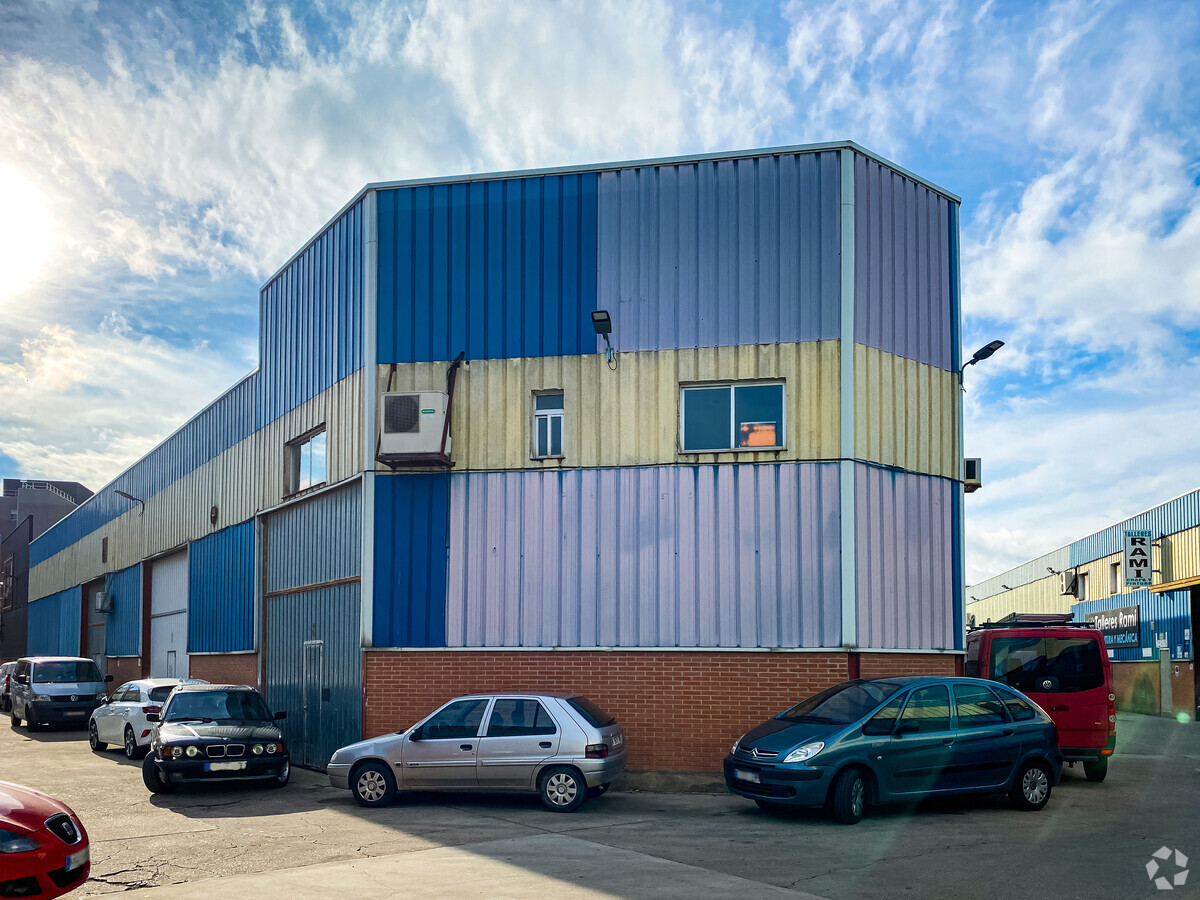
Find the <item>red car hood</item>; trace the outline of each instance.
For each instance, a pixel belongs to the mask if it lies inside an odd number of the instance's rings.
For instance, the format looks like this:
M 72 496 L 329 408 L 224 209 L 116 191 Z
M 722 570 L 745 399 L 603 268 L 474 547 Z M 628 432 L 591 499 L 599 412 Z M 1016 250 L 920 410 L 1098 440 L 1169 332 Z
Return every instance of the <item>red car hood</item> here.
M 64 804 L 42 793 L 16 784 L 0 781 L 0 829 L 7 830 L 9 826 L 28 831 L 42 830 L 46 819 L 58 813 L 65 813 L 71 816 L 71 810 Z

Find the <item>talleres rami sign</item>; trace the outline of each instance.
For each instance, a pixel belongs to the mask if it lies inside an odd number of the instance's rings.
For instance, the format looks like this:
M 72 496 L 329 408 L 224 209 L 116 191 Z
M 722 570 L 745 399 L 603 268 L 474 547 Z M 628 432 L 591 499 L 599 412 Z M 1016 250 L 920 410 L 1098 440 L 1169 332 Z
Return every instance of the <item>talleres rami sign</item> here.
M 1127 587 L 1145 587 L 1151 585 L 1151 573 L 1152 532 L 1147 530 L 1125 531 L 1124 562 L 1124 582 Z
M 1133 606 L 1085 614 L 1087 623 L 1101 632 L 1109 649 L 1136 648 L 1140 646 L 1140 628 L 1139 607 Z

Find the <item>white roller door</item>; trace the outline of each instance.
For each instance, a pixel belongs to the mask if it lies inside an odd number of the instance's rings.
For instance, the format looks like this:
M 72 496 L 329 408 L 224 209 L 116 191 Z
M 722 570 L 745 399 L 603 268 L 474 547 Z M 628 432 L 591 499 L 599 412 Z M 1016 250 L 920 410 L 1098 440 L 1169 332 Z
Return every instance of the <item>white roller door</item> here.
M 188 677 L 187 636 L 188 556 L 185 550 L 151 563 L 150 573 L 151 617 L 151 639 L 150 677 Z

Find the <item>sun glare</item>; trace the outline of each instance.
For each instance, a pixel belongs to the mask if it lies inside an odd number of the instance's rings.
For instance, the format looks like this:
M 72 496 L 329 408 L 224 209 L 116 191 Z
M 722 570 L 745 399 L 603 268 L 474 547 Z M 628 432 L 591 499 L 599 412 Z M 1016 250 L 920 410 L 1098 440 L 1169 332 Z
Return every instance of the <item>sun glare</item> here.
M 32 184 L 11 167 L 0 164 L 0 298 L 19 293 L 28 286 L 45 262 L 49 247 L 49 218 L 44 199 Z

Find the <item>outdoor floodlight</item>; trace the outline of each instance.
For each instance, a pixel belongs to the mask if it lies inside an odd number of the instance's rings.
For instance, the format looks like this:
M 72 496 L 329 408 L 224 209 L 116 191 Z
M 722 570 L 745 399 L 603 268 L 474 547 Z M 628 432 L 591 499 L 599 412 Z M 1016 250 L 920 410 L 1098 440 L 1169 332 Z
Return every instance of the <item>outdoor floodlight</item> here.
M 975 352 L 970 360 L 964 364 L 963 369 L 970 365 L 975 364 L 990 357 L 998 350 L 1004 346 L 1004 342 L 1000 340 L 995 340 L 990 342 Z
M 144 501 L 122 490 L 114 489 L 114 493 L 123 498 L 140 505 L 139 516 L 144 512 Z
M 613 367 L 614 352 L 608 336 L 612 330 L 612 322 L 610 314 L 607 310 L 595 310 L 591 312 L 592 323 L 596 334 L 604 338 L 606 346 L 606 359 L 609 366 Z

